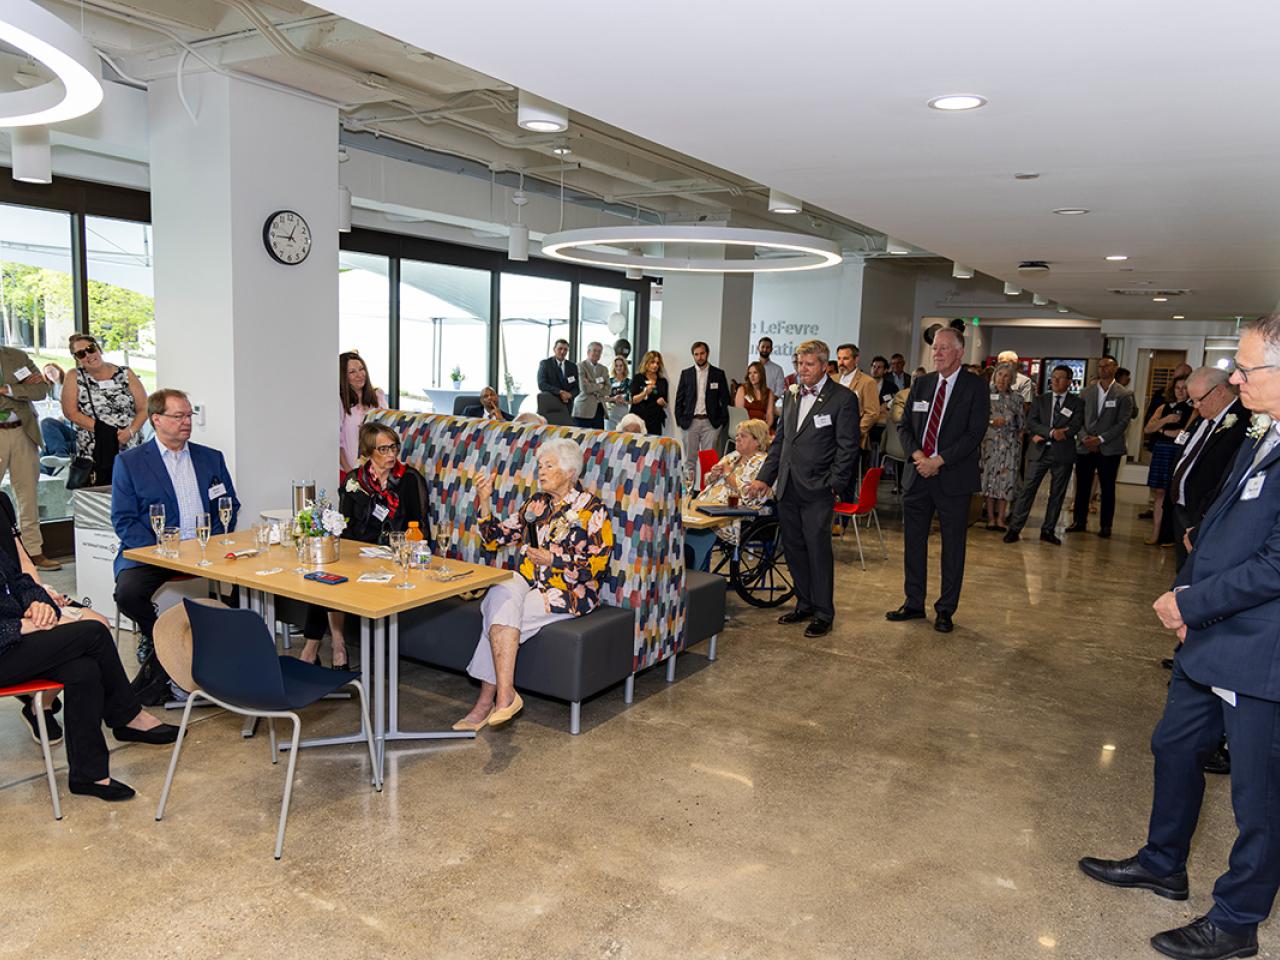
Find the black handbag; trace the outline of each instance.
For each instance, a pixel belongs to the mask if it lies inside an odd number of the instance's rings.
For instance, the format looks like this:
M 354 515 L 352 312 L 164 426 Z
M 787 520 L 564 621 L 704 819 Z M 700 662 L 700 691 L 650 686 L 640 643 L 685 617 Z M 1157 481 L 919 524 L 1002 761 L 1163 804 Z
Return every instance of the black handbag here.
M 65 487 L 70 490 L 93 486 L 97 483 L 98 475 L 101 471 L 96 457 L 75 457 L 69 466 Z M 85 390 L 95 423 L 95 455 L 101 438 L 99 428 L 103 425 L 98 419 L 92 397 L 92 393 L 86 381 Z M 84 375 L 78 367 L 76 372 L 78 384 Z

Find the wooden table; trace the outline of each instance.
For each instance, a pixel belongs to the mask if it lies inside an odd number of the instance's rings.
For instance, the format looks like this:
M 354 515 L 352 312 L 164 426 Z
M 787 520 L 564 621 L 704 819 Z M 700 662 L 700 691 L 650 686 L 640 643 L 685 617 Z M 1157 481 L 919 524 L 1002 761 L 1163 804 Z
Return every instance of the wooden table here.
M 692 569 L 706 571 L 709 565 L 709 558 L 716 541 L 715 530 L 742 518 L 729 516 L 712 516 L 697 512 L 696 508 L 689 508 L 682 515 L 682 523 L 686 533 L 685 542 L 693 555 Z
M 385 766 L 385 744 L 387 740 L 472 739 L 475 732 L 400 730 L 398 712 L 398 680 L 399 668 L 398 615 L 402 612 L 505 581 L 512 575 L 508 570 L 454 560 L 435 560 L 430 570 L 409 572 L 414 590 L 396 588 L 404 579 L 391 561 L 362 558 L 359 551 L 368 544 L 344 540 L 341 545 L 342 559 L 321 569 L 350 578 L 346 583 L 331 586 L 306 579 L 294 571 L 298 564 L 293 548 L 276 544 L 257 556 L 227 560 L 226 553 L 254 546 L 252 530 L 231 534 L 232 546 L 224 545 L 222 536 L 212 537 L 207 547 L 209 566 L 201 568 L 199 547 L 195 540 L 181 541 L 177 558 L 159 555 L 154 547 L 135 548 L 123 552 L 129 560 L 240 587 L 242 606 L 253 607 L 256 593 L 261 599 L 261 612 L 274 633 L 276 597 L 288 597 L 361 618 L 361 667 L 364 683 L 371 693 L 375 742 L 381 771 Z M 301 747 L 364 742 L 363 732 L 302 742 Z M 395 580 L 386 584 L 358 583 L 362 572 L 397 570 Z M 443 582 L 431 578 L 444 563 L 451 572 L 466 571 L 467 576 Z M 260 570 L 282 568 L 277 574 L 260 574 Z

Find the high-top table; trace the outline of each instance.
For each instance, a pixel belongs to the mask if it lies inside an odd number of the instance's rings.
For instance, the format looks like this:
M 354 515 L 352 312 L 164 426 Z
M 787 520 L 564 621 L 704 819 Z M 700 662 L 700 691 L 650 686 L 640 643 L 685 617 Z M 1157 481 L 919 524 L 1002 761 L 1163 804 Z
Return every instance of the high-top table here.
M 512 575 L 508 570 L 460 561 L 434 559 L 430 570 L 409 572 L 414 590 L 396 589 L 404 578 L 392 561 L 360 557 L 360 548 L 373 545 L 347 540 L 341 542 L 341 559 L 319 569 L 348 577 L 348 582 L 332 586 L 310 580 L 293 571 L 299 565 L 292 547 L 276 545 L 255 556 L 228 560 L 227 553 L 254 547 L 252 530 L 230 534 L 231 545 L 224 544 L 222 534 L 211 538 L 207 547 L 208 567 L 199 567 L 200 551 L 196 540 L 182 540 L 176 558 L 159 554 L 154 546 L 126 550 L 123 556 L 133 561 L 240 587 L 241 606 L 252 607 L 260 597 L 262 612 L 274 635 L 275 597 L 287 597 L 361 618 L 361 672 L 373 704 L 374 735 L 380 770 L 385 767 L 385 743 L 390 740 L 474 739 L 475 732 L 400 730 L 398 711 L 399 652 L 398 617 L 400 613 L 505 581 Z M 304 741 L 302 747 L 364 742 L 363 732 Z M 397 576 L 388 584 L 358 583 L 361 573 L 394 570 Z M 434 579 L 442 563 L 453 573 L 465 572 L 466 576 L 445 581 Z M 279 573 L 263 574 L 258 571 L 279 567 Z

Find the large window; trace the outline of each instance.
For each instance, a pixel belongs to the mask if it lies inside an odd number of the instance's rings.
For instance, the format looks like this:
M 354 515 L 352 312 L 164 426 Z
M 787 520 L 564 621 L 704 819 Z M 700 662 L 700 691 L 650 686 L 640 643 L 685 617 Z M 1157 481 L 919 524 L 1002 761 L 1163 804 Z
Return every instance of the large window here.
M 39 364 L 54 362 L 66 370 L 70 365 L 66 339 L 76 328 L 71 255 L 71 217 L 66 213 L 0 204 L 0 312 L 3 318 L 2 343 L 28 351 Z
M 87 216 L 85 222 L 89 330 L 98 341 L 108 362 L 131 367 L 149 394 L 156 388 L 156 351 L 151 226 L 145 223 Z
M 501 278 L 499 391 L 511 412 L 536 411 L 537 370 L 540 360 L 551 356 L 555 340 L 570 337 L 571 286 L 569 282 L 503 272 Z
M 611 370 L 614 356 L 613 345 L 619 339 L 627 339 L 634 347 L 635 335 L 636 294 L 630 290 L 584 284 L 579 286 L 579 321 L 578 334 L 579 356 L 585 356 L 587 345 L 593 341 L 601 342 L 603 349 L 601 362 Z
M 456 391 L 477 394 L 488 381 L 489 361 L 490 275 L 487 271 L 405 259 L 401 262 L 399 295 L 400 313 L 399 335 L 400 359 L 400 408 L 452 414 Z
M 340 250 L 339 259 L 339 352 L 355 351 L 360 354 L 369 372 L 371 382 L 375 387 L 389 392 L 389 310 L 389 261 L 387 257 Z M 334 376 L 334 390 L 337 397 L 337 366 L 335 357 Z M 394 404 L 394 398 L 388 397 L 389 402 Z

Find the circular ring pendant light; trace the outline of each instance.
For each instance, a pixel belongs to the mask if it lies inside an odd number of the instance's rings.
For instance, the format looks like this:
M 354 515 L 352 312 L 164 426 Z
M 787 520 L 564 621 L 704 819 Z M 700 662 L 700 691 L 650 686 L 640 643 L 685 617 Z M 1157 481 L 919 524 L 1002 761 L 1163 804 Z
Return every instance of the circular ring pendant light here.
M 655 274 L 675 272 L 712 273 L 771 273 L 818 269 L 838 265 L 843 259 L 840 246 L 828 240 L 789 232 L 693 225 L 668 226 L 635 224 L 630 226 L 569 230 L 547 235 L 542 242 L 542 252 L 548 257 L 580 264 L 639 270 Z M 700 257 L 692 255 L 699 247 L 726 247 L 751 253 L 740 258 Z M 665 252 L 659 256 L 648 256 L 638 247 L 662 243 Z M 667 255 L 666 245 L 690 245 L 689 255 Z
M 96 109 L 103 97 L 99 59 L 91 45 L 72 28 L 56 16 L 28 0 L 7 0 L 0 9 L 0 40 L 38 61 L 55 74 L 56 79 L 32 88 L 0 94 L 0 127 L 13 127 L 54 124 L 81 116 Z

